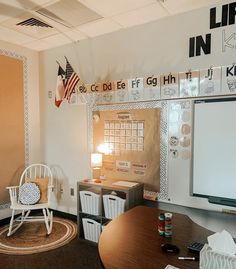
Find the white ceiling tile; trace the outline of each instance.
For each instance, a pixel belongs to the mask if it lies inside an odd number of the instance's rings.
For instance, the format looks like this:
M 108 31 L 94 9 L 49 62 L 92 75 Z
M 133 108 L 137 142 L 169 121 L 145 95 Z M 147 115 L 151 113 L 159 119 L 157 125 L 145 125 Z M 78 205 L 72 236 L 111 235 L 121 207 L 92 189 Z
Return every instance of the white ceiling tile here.
M 121 29 L 121 26 L 117 23 L 109 19 L 101 19 L 94 22 L 87 24 L 82 25 L 77 27 L 77 29 L 85 34 L 90 37 L 93 37 L 111 32 L 117 31 L 117 30 Z
M 30 41 L 36 40 L 35 39 L 23 34 L 17 32 L 10 29 L 8 29 L 4 27 L 0 26 L 0 40 L 2 40 L 10 42 L 17 44 L 22 44 L 26 42 L 32 42 Z
M 98 0 L 100 1 L 94 0 L 80 0 L 80 2 L 97 12 L 103 16 L 107 17 L 111 16 L 125 12 L 139 8 L 143 7 L 152 3 L 156 3 L 156 0 Z
M 222 0 L 177 0 L 179 1 L 173 0 L 167 0 L 163 2 L 162 1 L 162 5 L 171 13 L 169 14 L 175 14 L 184 12 L 189 11 L 195 9 L 201 8 L 201 7 L 214 5 L 221 4 L 222 2 Z
M 57 34 L 40 40 L 31 42 L 24 44 L 24 46 L 31 49 L 36 49 L 34 50 L 40 51 L 53 48 L 67 44 L 72 42 L 75 41 L 81 40 L 86 38 L 86 36 L 77 30 L 73 30 L 63 33 Z
M 76 30 L 70 30 L 63 33 L 63 34 L 67 36 L 72 40 L 76 41 L 85 39 L 89 36 L 87 36 L 81 32 L 75 29 Z
M 11 1 L 0 1 L 0 22 L 15 16 L 17 16 L 25 11 L 23 9 L 16 6 L 16 7 L 12 5 L 10 5 L 10 2 L 13 2 Z
M 169 14 L 167 12 L 160 4 L 156 3 L 148 6 L 144 8 L 132 11 L 119 15 L 112 17 L 113 20 L 117 22 L 121 25 L 125 27 L 128 27 L 136 25 L 142 24 L 153 21 L 166 16 Z
M 43 39 L 43 41 L 44 41 L 49 44 L 55 47 L 66 44 L 74 42 L 73 41 L 73 40 L 67 36 L 63 34 L 59 33 L 61 34 L 57 34 Z
M 51 3 L 59 1 L 60 0 L 0 0 L 0 4 L 4 4 L 12 6 L 10 7 L 15 7 L 23 9 L 32 9 L 36 7 L 45 5 Z
M 74 27 L 87 23 L 97 20 L 102 18 L 102 16 L 76 0 L 63 0 L 51 5 L 47 5 L 47 6 L 41 9 L 40 9 L 36 11 L 52 19 L 58 22 L 66 25 L 70 27 Z
M 26 43 L 25 42 L 24 47 L 38 51 L 46 50 L 51 48 L 54 47 L 53 45 L 46 42 L 42 40 L 37 40 L 32 42 Z

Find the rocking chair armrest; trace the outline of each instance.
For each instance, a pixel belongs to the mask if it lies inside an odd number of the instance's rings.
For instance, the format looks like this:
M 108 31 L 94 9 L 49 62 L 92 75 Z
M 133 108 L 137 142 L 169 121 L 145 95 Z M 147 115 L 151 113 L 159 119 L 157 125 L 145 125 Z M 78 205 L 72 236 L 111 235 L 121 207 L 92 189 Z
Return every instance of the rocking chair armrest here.
M 6 189 L 11 190 L 12 189 L 16 189 L 20 187 L 18 186 L 10 186 L 6 187 Z
M 19 186 L 11 186 L 6 188 L 9 190 L 10 200 L 12 205 L 16 204 L 17 202 L 18 197 L 17 190 L 18 188 L 19 190 Z
M 53 185 L 49 185 L 48 188 L 49 190 L 53 191 L 54 187 Z

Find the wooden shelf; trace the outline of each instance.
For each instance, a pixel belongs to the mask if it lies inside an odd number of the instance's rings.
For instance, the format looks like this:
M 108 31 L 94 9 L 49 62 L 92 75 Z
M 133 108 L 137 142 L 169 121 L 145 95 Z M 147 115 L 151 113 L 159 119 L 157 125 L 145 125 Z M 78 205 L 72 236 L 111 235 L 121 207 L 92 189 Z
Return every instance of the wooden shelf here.
M 77 214 L 78 230 L 79 238 L 84 239 L 84 232 L 83 227 L 82 220 L 85 216 L 88 218 L 94 219 L 102 225 L 111 219 L 106 218 L 105 215 L 103 201 L 102 196 L 106 194 L 110 194 L 114 191 L 118 197 L 120 197 L 126 200 L 125 210 L 127 210 L 143 203 L 143 183 L 139 183 L 132 187 L 121 186 L 119 185 L 114 185 L 115 181 L 116 182 L 120 180 L 104 180 L 100 183 L 96 183 L 92 180 L 86 181 L 88 180 L 81 180 L 77 182 Z M 89 214 L 82 211 L 81 204 L 80 195 L 80 191 L 89 191 L 94 192 L 100 196 L 99 208 L 100 214 L 98 215 Z

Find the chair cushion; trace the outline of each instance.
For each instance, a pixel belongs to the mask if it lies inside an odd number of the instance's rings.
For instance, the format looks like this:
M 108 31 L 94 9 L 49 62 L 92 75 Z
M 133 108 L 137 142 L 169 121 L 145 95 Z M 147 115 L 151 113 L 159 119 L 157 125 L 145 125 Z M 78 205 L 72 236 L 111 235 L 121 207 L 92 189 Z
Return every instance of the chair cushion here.
M 47 203 L 48 201 L 48 186 L 49 178 L 47 177 L 43 178 L 38 178 L 32 179 L 28 178 L 24 181 L 34 183 L 39 187 L 40 193 L 40 198 L 39 203 Z
M 40 199 L 40 191 L 38 186 L 34 183 L 27 182 L 29 183 L 25 183 L 19 187 L 19 202 L 20 200 L 21 204 L 30 205 L 36 204 Z

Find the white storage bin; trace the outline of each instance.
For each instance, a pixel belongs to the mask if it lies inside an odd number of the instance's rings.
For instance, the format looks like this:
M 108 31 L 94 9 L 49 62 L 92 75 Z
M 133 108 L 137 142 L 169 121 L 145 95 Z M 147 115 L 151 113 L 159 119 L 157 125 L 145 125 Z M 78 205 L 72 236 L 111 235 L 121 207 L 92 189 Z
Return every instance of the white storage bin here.
M 124 212 L 125 208 L 125 204 L 126 200 L 114 195 L 103 195 L 103 200 L 105 215 L 105 217 L 109 219 L 113 219 L 117 217 Z
M 84 233 L 84 238 L 91 241 L 96 242 L 98 242 L 101 232 L 101 224 L 94 220 L 89 218 L 82 218 Z
M 100 195 L 90 191 L 80 191 L 80 196 L 81 206 L 82 212 L 94 215 L 100 215 L 101 211 L 100 204 L 100 199 L 101 199 Z

